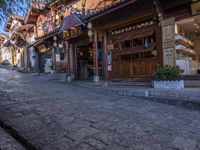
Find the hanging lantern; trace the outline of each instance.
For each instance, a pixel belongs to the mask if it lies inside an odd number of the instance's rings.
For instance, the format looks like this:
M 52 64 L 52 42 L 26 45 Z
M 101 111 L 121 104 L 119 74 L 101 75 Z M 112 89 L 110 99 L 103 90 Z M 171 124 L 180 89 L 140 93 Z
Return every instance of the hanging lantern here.
M 92 23 L 90 21 L 87 25 L 87 27 L 90 31 L 92 28 Z
M 53 43 L 54 47 L 57 47 L 57 43 L 55 42 Z
M 57 13 L 56 18 L 57 21 L 58 19 L 59 21 L 60 17 Z
M 57 41 L 57 36 L 54 36 L 53 39 L 55 41 Z
M 157 52 L 158 51 L 154 50 L 150 53 L 154 56 L 157 56 Z
M 88 36 L 91 37 L 93 36 L 93 33 L 90 29 L 88 32 Z

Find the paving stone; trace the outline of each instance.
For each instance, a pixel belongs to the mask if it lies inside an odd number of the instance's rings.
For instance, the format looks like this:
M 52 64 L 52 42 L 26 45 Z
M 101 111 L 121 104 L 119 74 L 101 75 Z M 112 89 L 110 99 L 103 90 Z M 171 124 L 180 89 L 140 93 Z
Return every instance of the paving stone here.
M 45 75 L 35 76 L 8 71 L 0 69 L 0 77 L 4 79 L 0 81 L 0 120 L 12 127 L 14 129 L 31 144 L 38 149 L 51 150 L 97 150 L 99 149 L 106 150 L 168 150 L 179 149 L 188 150 L 200 150 L 200 116 L 198 111 L 190 110 L 179 107 L 148 101 L 145 99 L 132 97 L 125 94 L 121 96 L 117 93 L 106 91 L 108 87 L 100 87 L 91 83 L 87 86 L 81 86 L 76 82 L 67 84 L 50 81 Z M 130 95 L 133 92 L 126 92 Z

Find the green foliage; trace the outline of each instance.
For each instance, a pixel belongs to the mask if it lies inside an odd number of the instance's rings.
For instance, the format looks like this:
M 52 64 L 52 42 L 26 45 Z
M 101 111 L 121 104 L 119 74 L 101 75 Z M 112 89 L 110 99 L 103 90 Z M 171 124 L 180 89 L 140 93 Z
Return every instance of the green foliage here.
M 9 61 L 7 60 L 5 60 L 1 62 L 1 65 L 10 65 Z
M 180 67 L 165 66 L 163 68 L 159 66 L 158 66 L 154 72 L 153 75 L 153 79 L 156 80 L 160 81 L 163 80 L 170 80 L 174 81 L 175 80 L 180 80 L 182 79 L 182 75 L 184 71 L 179 68 Z
M 13 14 L 17 14 L 17 12 L 21 12 L 23 13 L 21 14 L 25 13 L 26 10 L 25 10 L 24 6 L 26 1 L 24 0 L 0 0 L 0 26 L 3 20 L 4 22 L 6 18 L 6 15 L 7 17 L 10 13 L 11 15 Z M 25 11 L 23 12 L 21 11 Z

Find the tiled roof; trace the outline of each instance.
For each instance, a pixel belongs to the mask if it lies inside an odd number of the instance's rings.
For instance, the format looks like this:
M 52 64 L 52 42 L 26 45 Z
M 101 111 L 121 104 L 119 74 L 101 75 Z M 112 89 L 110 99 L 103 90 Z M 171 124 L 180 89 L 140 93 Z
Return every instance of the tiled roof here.
M 89 9 L 85 10 L 85 13 L 83 13 L 83 11 L 79 9 L 73 9 L 73 13 L 77 15 L 82 21 L 83 19 L 83 21 L 88 19 L 99 14 L 107 11 L 120 5 L 129 1 L 132 1 L 130 0 L 117 0 L 114 2 L 109 4 L 104 7 L 93 9 Z
M 75 17 L 77 16 L 72 13 L 71 15 L 64 17 L 64 20 L 63 18 L 62 23 L 60 27 L 60 32 L 62 32 L 71 28 L 72 27 L 78 26 L 82 25 L 82 23 L 79 18 Z

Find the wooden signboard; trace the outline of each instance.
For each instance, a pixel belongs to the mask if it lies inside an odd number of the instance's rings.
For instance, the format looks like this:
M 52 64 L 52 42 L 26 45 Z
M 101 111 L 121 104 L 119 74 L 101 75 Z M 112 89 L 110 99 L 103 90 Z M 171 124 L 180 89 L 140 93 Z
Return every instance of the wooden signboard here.
M 173 18 L 166 19 L 162 21 L 162 36 L 163 42 L 162 40 L 163 46 L 163 62 L 164 66 L 166 65 L 175 66 L 176 64 L 176 58 L 175 41 L 175 18 L 171 17 Z

